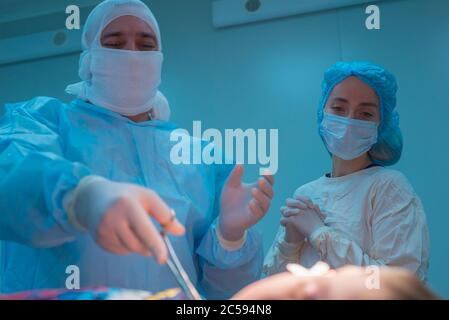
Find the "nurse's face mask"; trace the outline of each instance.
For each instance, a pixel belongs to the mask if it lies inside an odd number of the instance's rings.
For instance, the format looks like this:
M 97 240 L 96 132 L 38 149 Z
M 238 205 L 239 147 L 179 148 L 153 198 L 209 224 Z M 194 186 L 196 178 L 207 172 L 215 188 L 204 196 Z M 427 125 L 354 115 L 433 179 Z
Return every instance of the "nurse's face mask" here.
M 148 111 L 156 94 L 161 81 L 161 71 L 163 56 L 159 49 L 156 36 L 150 26 L 145 22 L 134 16 L 121 16 L 107 25 L 101 33 L 101 45 L 91 49 L 91 85 L 88 91 L 88 99 L 95 104 L 127 116 L 133 116 Z
M 324 111 L 323 119 L 320 125 L 320 133 L 330 153 L 344 160 L 351 160 L 359 157 L 368 152 L 377 141 L 378 125 L 380 121 L 379 104 L 379 100 L 374 90 L 357 78 L 355 77 L 349 77 L 336 86 L 330 95 Z

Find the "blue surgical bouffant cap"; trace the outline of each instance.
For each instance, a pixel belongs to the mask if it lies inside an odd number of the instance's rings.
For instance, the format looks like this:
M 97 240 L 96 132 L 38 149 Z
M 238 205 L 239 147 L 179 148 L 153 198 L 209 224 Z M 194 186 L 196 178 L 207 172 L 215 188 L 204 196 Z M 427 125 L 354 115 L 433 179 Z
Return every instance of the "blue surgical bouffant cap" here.
M 380 124 L 378 130 L 378 142 L 370 149 L 369 154 L 374 163 L 387 166 L 395 164 L 400 159 L 402 151 L 403 145 L 402 135 L 399 126 L 399 116 L 396 110 L 396 93 L 398 88 L 395 77 L 389 72 L 380 66 L 369 62 L 357 61 L 351 62 L 337 62 L 325 72 L 322 88 L 321 98 L 317 114 L 318 124 L 322 123 L 324 109 L 330 94 L 335 86 L 350 76 L 354 76 L 368 85 L 375 91 L 379 98 L 380 104 Z

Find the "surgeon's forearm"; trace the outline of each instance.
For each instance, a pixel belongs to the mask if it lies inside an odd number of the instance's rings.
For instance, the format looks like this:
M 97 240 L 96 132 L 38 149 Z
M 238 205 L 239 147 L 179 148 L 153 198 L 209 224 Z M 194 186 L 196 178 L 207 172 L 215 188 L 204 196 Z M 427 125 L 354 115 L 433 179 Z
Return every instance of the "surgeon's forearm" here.
M 228 240 L 223 236 L 221 230 L 220 232 L 220 228 L 219 223 L 217 223 L 217 227 L 215 229 L 216 236 L 219 243 L 223 248 L 229 251 L 233 251 L 238 250 L 245 244 L 247 236 L 247 231 L 245 231 L 243 235 L 240 239 L 233 241 Z
M 65 193 L 74 188 L 78 180 L 83 176 L 88 174 L 88 170 L 84 166 L 70 162 L 55 155 L 50 156 L 44 153 L 31 153 L 13 164 L 3 161 L 2 166 L 7 166 L 9 174 L 0 176 L 0 206 L 2 213 L 0 217 L 0 239 L 17 242 L 38 247 L 53 247 L 72 240 L 77 233 L 70 222 L 62 204 Z
M 221 269 L 209 264 L 203 266 L 204 279 L 200 283 L 208 299 L 228 299 L 244 287 L 260 279 L 261 269 L 263 258 L 262 250 L 260 251 L 249 261 L 238 267 L 230 269 Z
M 214 223 L 204 237 L 197 250 L 200 260 L 200 271 L 202 275 L 201 285 L 208 298 L 224 299 L 230 297 L 244 286 L 260 278 L 261 271 L 263 260 L 263 253 L 261 239 L 260 235 L 253 229 L 247 231 L 246 239 L 242 247 L 236 250 L 228 250 L 224 248 L 218 239 L 215 228 L 216 224 Z

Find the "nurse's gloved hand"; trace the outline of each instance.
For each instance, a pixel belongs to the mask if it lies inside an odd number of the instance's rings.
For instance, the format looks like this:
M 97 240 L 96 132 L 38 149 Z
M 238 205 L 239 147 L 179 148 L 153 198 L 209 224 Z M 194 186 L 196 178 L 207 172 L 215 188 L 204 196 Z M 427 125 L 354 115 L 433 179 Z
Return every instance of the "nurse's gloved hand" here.
M 242 183 L 243 169 L 243 165 L 236 165 L 234 169 L 231 173 L 223 188 L 221 196 L 221 207 L 219 219 L 219 230 L 221 234 L 226 240 L 235 241 L 242 239 L 246 230 L 258 222 L 267 212 L 270 206 L 274 194 L 273 191 L 274 178 L 271 174 L 267 174 L 260 178 L 255 183 L 247 184 Z
M 298 196 L 298 199 L 287 198 L 286 202 L 286 206 L 281 207 L 280 210 L 282 217 L 280 221 L 280 224 L 285 227 L 285 234 L 284 241 L 290 243 L 298 243 L 304 240 L 305 236 L 301 233 L 299 233 L 295 225 L 290 222 L 292 221 L 286 218 L 300 213 L 300 210 L 313 209 L 316 207 L 308 197 Z
M 159 263 L 165 263 L 167 259 L 167 249 L 159 232 L 153 223 L 151 217 L 162 225 L 166 231 L 176 235 L 184 235 L 185 229 L 175 217 L 173 212 L 161 198 L 154 191 L 134 184 L 113 182 L 107 179 L 96 176 L 90 176 L 82 179 L 73 193 L 68 212 L 73 224 L 88 230 L 99 245 L 107 251 L 117 254 L 123 254 L 136 253 L 147 256 L 154 255 Z
M 324 224 L 320 216 L 322 215 L 319 206 L 315 204 L 307 197 L 299 195 L 293 199 L 289 197 L 286 202 L 286 206 L 281 207 L 280 211 L 282 215 L 281 224 L 286 227 L 286 237 L 292 240 L 287 242 L 298 242 L 311 235 L 316 230 L 324 225 Z
M 303 234 L 299 233 L 295 226 L 292 224 L 290 220 L 286 220 L 288 219 L 284 217 L 282 218 L 281 219 L 280 224 L 285 227 L 285 235 L 283 240 L 288 243 L 295 244 L 302 242 L 305 238 Z

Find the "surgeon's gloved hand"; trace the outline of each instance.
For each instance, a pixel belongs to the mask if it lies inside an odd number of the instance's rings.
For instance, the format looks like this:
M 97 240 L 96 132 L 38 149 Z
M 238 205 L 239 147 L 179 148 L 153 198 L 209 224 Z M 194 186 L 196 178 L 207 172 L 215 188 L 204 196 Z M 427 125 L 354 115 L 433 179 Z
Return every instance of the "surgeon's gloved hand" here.
M 175 235 L 184 235 L 185 229 L 175 217 L 173 212 L 154 191 L 134 184 L 113 182 L 107 179 L 97 176 L 89 176 L 82 179 L 68 199 L 64 199 L 71 222 L 80 229 L 88 230 L 99 245 L 106 250 L 118 254 L 137 253 L 143 255 L 155 257 L 159 263 L 165 263 L 167 259 L 167 249 L 156 227 L 152 222 L 152 218 L 162 225 L 165 230 Z
M 286 227 L 286 233 L 285 240 L 288 242 L 299 242 L 308 237 L 316 230 L 325 225 L 324 224 L 321 218 L 321 213 L 320 208 L 307 197 L 300 195 L 294 198 L 288 198 L 286 202 L 287 205 L 280 208 L 282 216 L 280 224 Z
M 221 198 L 221 209 L 219 219 L 219 231 L 224 239 L 230 241 L 237 241 L 243 238 L 246 230 L 258 222 L 267 212 L 270 206 L 274 194 L 273 190 L 274 178 L 271 174 L 267 174 L 260 178 L 255 183 L 247 184 L 242 183 L 243 169 L 243 165 L 236 165 L 225 184 L 222 191 Z

